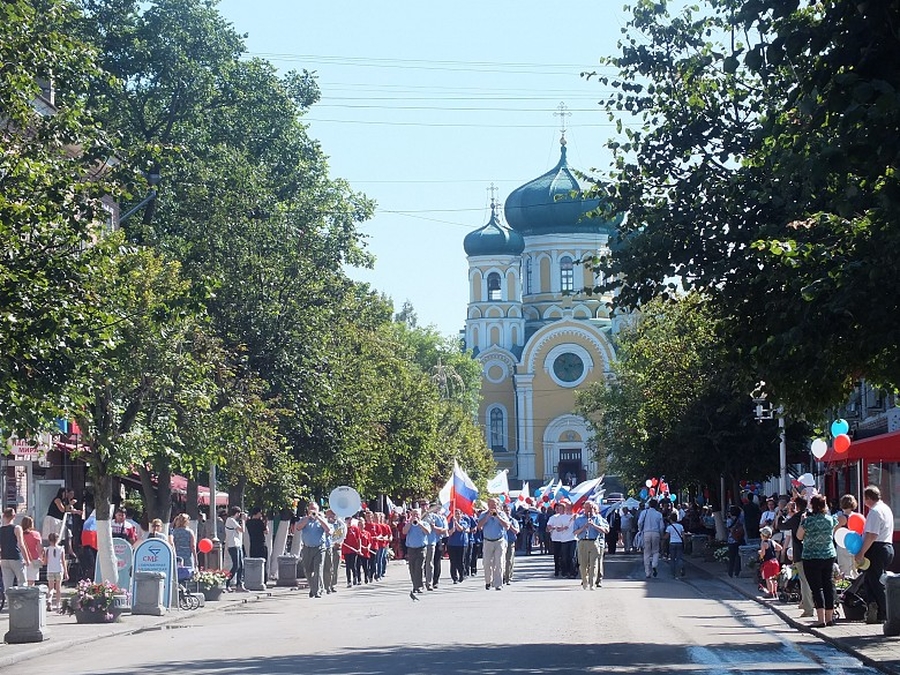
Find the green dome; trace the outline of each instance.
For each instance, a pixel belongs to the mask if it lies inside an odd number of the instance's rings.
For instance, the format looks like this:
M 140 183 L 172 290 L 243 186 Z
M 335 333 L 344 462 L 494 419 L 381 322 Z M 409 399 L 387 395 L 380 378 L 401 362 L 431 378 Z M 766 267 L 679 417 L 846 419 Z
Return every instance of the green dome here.
M 492 201 L 491 208 L 491 217 L 489 222 L 484 226 L 468 234 L 464 240 L 464 252 L 469 256 L 498 255 L 519 255 L 524 251 L 525 243 L 521 234 L 502 224 L 497 217 L 496 206 Z
M 613 234 L 621 218 L 608 221 L 598 217 L 589 218 L 585 215 L 600 206 L 600 199 L 584 199 L 582 185 L 567 163 L 565 141 L 561 141 L 561 157 L 556 167 L 513 191 L 506 200 L 505 207 L 506 220 L 512 228 L 526 236 L 531 235 L 566 233 L 598 233 Z

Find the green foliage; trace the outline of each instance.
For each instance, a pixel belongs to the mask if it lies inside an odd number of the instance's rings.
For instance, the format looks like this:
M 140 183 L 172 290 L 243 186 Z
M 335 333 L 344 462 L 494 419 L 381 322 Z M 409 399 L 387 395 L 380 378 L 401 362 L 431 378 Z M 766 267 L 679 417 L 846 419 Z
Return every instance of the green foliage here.
M 635 2 L 621 45 L 621 53 L 604 62 L 618 70 L 617 76 L 597 78 L 614 89 L 606 102 L 623 133 L 609 144 L 616 154 L 613 186 L 603 188 L 610 210 L 629 213 L 614 254 L 598 264 L 620 290 L 620 305 L 635 307 L 672 288 L 674 278 L 708 296 L 728 323 L 734 351 L 768 384 L 772 393 L 794 410 L 814 414 L 843 400 L 849 386 L 861 377 L 893 389 L 900 381 L 900 363 L 896 349 L 897 294 L 893 292 L 894 261 L 900 253 L 900 185 L 895 167 L 900 144 L 900 73 L 892 63 L 900 45 L 895 28 L 900 17 L 898 1 L 852 3 L 832 1 L 811 4 L 773 0 L 709 0 L 672 15 L 664 2 Z
M 638 486 L 650 475 L 665 475 L 670 485 L 708 485 L 717 490 L 721 474 L 732 484 L 741 479 L 775 475 L 778 471 L 778 441 L 775 423 L 757 424 L 749 396 L 753 383 L 730 349 L 730 338 L 708 304 L 696 293 L 676 301 L 659 299 L 648 303 L 622 335 L 611 381 L 596 383 L 578 395 L 578 411 L 591 421 L 595 434 L 593 441 L 600 456 L 608 461 L 610 470 Z M 803 428 L 788 429 L 792 438 L 801 438 Z
M 17 0 L 0 4 L 0 247 L 0 420 L 0 428 L 23 433 L 39 429 L 62 411 L 82 402 L 78 392 L 68 386 L 78 377 L 79 361 L 109 338 L 103 331 L 104 317 L 97 312 L 98 298 L 91 285 L 108 251 L 89 246 L 109 218 L 101 197 L 113 191 L 101 169 L 110 152 L 102 134 L 84 108 L 82 94 L 88 82 L 99 77 L 92 50 L 70 36 L 76 16 L 64 0 Z M 53 83 L 58 110 L 41 96 L 40 82 Z

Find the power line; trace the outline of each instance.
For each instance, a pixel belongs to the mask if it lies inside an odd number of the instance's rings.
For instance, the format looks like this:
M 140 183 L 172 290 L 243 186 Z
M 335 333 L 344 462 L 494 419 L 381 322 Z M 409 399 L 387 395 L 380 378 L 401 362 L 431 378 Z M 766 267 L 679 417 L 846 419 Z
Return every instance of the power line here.
M 455 122 L 447 123 L 401 122 L 378 121 L 372 120 L 348 120 L 304 117 L 302 121 L 309 122 L 344 124 L 357 124 L 387 126 L 399 126 L 445 128 L 512 128 L 535 129 L 547 129 L 547 124 L 514 124 L 504 123 L 500 124 L 468 123 Z M 615 123 L 569 124 L 569 129 L 578 129 L 608 127 L 616 127 Z

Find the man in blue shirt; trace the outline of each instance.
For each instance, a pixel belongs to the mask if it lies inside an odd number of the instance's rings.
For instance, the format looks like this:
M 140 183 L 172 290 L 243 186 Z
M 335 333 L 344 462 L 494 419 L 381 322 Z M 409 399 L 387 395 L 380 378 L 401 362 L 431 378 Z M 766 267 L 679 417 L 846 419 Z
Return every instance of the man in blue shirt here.
M 478 528 L 483 534 L 483 560 L 485 585 L 486 589 L 502 590 L 502 579 L 504 556 L 506 548 L 506 532 L 511 525 L 509 519 L 498 507 L 498 501 L 494 498 L 488 498 L 488 509 L 479 517 Z
M 582 585 L 585 590 L 601 586 L 603 575 L 603 558 L 605 546 L 605 536 L 609 531 L 610 527 L 608 522 L 596 511 L 596 505 L 589 501 L 584 504 L 582 513 L 576 516 L 574 523 L 574 532 L 577 542 L 577 554 L 581 573 Z
M 422 520 L 420 509 L 416 508 L 411 510 L 402 531 L 406 541 L 407 557 L 408 566 L 414 593 L 419 593 L 423 592 L 425 573 L 425 551 L 428 535 L 431 529 L 430 525 Z
M 307 508 L 307 515 L 298 522 L 295 527 L 295 533 L 299 532 L 303 546 L 301 552 L 301 559 L 309 586 L 309 598 L 322 598 L 321 590 L 322 586 L 324 559 L 325 550 L 328 543 L 328 538 L 333 532 L 332 526 L 328 522 L 319 512 L 318 504 L 311 501 Z
M 504 503 L 502 508 L 505 516 L 509 519 L 510 525 L 505 534 L 507 544 L 504 559 L 505 564 L 504 568 L 503 583 L 510 584 L 514 569 L 517 537 L 520 530 L 520 523 L 511 515 L 509 504 Z
M 430 510 L 424 519 L 431 527 L 428 537 L 426 548 L 425 570 L 426 580 L 426 589 L 431 590 L 437 589 L 441 573 L 441 569 L 443 553 L 443 538 L 448 535 L 447 519 L 440 513 L 441 506 L 439 502 L 435 502 L 431 506 Z
M 447 540 L 450 565 L 450 574 L 454 584 L 461 583 L 466 575 L 466 563 L 464 563 L 464 557 L 469 538 L 470 523 L 466 515 L 462 513 L 459 509 L 455 509 L 449 525 L 449 535 Z

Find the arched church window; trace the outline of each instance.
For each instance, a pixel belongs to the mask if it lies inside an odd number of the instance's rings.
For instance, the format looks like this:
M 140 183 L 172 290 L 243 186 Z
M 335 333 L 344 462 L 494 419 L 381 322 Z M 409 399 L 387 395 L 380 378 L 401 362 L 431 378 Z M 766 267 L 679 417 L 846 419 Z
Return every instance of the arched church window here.
M 528 295 L 532 294 L 533 278 L 533 270 L 532 259 L 529 255 L 525 260 L 525 294 Z
M 490 413 L 490 443 L 492 450 L 496 451 L 505 449 L 504 442 L 504 418 L 503 411 L 498 408 L 493 408 Z
M 565 256 L 560 259 L 561 283 L 561 291 L 566 292 L 574 291 L 574 267 L 572 258 L 568 256 Z
M 493 272 L 488 275 L 487 283 L 488 295 L 488 301 L 497 301 L 501 300 L 501 278 L 499 273 Z

